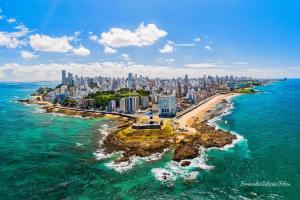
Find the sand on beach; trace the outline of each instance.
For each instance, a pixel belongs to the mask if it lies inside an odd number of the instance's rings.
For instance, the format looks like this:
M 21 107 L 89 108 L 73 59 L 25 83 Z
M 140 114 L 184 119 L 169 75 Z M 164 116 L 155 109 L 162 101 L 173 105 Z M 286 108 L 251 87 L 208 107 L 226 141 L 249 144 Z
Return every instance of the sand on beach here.
M 228 93 L 226 94 L 220 94 L 214 97 L 208 101 L 200 105 L 194 109 L 180 117 L 177 121 L 181 127 L 189 131 L 190 132 L 196 132 L 196 129 L 191 127 L 195 119 L 199 120 L 204 121 L 206 117 L 208 112 L 219 104 L 223 102 L 222 101 L 232 97 L 238 95 L 237 93 Z

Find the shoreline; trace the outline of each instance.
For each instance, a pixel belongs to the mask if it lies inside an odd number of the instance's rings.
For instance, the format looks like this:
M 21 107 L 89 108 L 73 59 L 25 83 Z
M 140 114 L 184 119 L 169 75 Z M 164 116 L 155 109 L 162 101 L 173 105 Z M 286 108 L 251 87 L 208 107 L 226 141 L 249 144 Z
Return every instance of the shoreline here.
M 215 109 L 219 104 L 227 102 L 233 97 L 240 94 L 238 93 L 228 93 L 226 94 L 219 94 L 204 102 L 178 118 L 168 119 L 164 119 L 164 129 L 158 130 L 137 130 L 131 129 L 132 123 L 137 120 L 120 116 L 116 116 L 108 114 L 98 113 L 94 111 L 84 111 L 52 104 L 48 102 L 34 102 L 18 101 L 23 103 L 43 105 L 42 109 L 46 111 L 46 113 L 57 113 L 69 116 L 76 116 L 96 118 L 97 117 L 112 117 L 111 119 L 116 120 L 118 124 L 104 139 L 100 147 L 103 150 L 102 155 L 109 155 L 118 152 L 122 152 L 120 157 L 112 163 L 116 164 L 125 163 L 132 164 L 132 157 L 135 156 L 145 158 L 157 153 L 161 154 L 167 149 L 173 150 L 173 160 L 177 162 L 182 166 L 189 166 L 191 163 L 191 159 L 196 158 L 202 154 L 203 149 L 207 149 L 212 147 L 221 148 L 227 145 L 232 145 L 237 138 L 236 135 L 224 130 L 220 130 L 210 125 L 206 122 L 222 114 L 224 110 Z
M 198 106 L 189 112 L 184 114 L 183 116 L 180 116 L 177 120 L 181 128 L 186 129 L 191 132 L 195 132 L 197 131 L 193 126 L 193 125 L 196 121 L 200 123 L 210 120 L 215 116 L 223 113 L 212 113 L 210 116 L 210 111 L 220 104 L 236 96 L 240 95 L 240 93 L 229 93 L 225 94 L 219 94 L 206 102 Z
M 20 99 L 22 100 L 15 100 L 19 103 L 31 105 L 38 105 L 43 107 L 38 108 L 42 110 L 46 113 L 52 114 L 58 114 L 68 116 L 73 116 L 85 118 L 97 118 L 106 117 L 110 119 L 113 119 L 121 121 L 129 121 L 134 119 L 135 117 L 133 116 L 125 115 L 117 113 L 111 113 L 103 111 L 86 110 L 69 107 L 65 107 L 60 105 L 57 105 L 47 101 L 41 101 L 25 99 Z
M 178 127 L 171 131 L 167 132 L 163 130 L 159 132 L 151 131 L 132 131 L 129 126 L 115 131 L 109 134 L 104 142 L 105 153 L 110 154 L 116 152 L 123 152 L 121 156 L 113 162 L 117 165 L 121 163 L 130 165 L 133 156 L 144 157 L 148 157 L 156 153 L 163 153 L 166 148 L 174 151 L 173 156 L 173 161 L 177 161 L 182 166 L 188 166 L 191 164 L 191 160 L 201 155 L 203 149 L 213 148 L 211 147 L 220 148 L 224 147 L 227 145 L 231 145 L 238 139 L 236 135 L 224 130 L 220 130 L 207 124 L 207 120 L 222 114 L 225 110 L 214 110 L 220 103 L 227 102 L 229 98 L 238 95 L 237 93 L 232 93 L 228 94 L 220 94 L 199 106 L 192 111 L 182 116 L 190 123 L 187 124 L 188 130 L 186 126 L 184 131 Z M 167 122 L 171 124 L 175 124 L 182 123 L 181 118 L 177 119 L 173 119 Z

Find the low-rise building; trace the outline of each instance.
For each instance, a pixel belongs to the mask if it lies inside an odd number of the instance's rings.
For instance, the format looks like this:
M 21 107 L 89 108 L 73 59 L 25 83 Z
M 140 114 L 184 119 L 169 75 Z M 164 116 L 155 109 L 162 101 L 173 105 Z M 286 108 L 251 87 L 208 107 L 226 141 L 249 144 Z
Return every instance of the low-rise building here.
M 175 96 L 171 95 L 169 96 L 160 96 L 158 99 L 159 116 L 162 117 L 174 117 L 176 113 L 176 100 Z
M 108 107 L 108 111 L 111 112 L 116 110 L 116 101 L 115 100 L 111 100 L 109 103 Z
M 93 99 L 83 99 L 82 102 L 82 108 L 86 109 L 95 107 L 95 100 Z

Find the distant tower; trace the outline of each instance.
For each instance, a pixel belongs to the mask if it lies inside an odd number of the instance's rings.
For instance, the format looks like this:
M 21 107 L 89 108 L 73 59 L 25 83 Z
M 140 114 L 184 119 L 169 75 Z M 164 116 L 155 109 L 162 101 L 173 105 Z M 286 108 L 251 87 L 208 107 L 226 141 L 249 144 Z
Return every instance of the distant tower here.
M 66 82 L 66 71 L 64 70 L 62 70 L 62 84 L 66 84 L 67 80 Z
M 185 96 L 188 92 L 188 87 L 189 83 L 188 79 L 188 75 L 185 75 L 184 82 L 184 88 L 183 95 Z
M 128 88 L 131 89 L 132 89 L 133 85 L 133 75 L 134 74 L 130 73 L 128 75 Z
M 186 73 L 184 80 L 184 82 L 187 86 L 189 84 L 188 77 L 188 75 Z
M 181 85 L 179 81 L 178 81 L 176 85 L 176 97 L 181 97 L 182 93 L 181 92 Z

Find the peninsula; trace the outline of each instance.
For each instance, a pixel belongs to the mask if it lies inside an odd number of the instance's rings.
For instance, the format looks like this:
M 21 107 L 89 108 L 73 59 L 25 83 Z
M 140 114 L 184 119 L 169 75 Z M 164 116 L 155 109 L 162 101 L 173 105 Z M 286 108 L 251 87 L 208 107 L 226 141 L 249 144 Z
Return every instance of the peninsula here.
M 96 77 L 92 78 L 75 76 L 62 70 L 62 82 L 54 88 L 40 88 L 27 99 L 19 102 L 37 104 L 47 113 L 58 113 L 66 115 L 77 115 L 83 117 L 112 117 L 119 122 L 117 127 L 106 137 L 103 143 L 103 148 L 107 154 L 119 151 L 124 152 L 115 162 L 130 161 L 131 156 L 147 157 L 154 153 L 161 153 L 166 149 L 174 150 L 173 160 L 180 161 L 182 166 L 190 165 L 188 160 L 199 156 L 200 147 L 222 147 L 232 143 L 237 136 L 210 126 L 205 122 L 224 112 L 229 104 L 230 98 L 241 93 L 251 93 L 255 92 L 251 87 L 266 83 L 266 80 L 256 80 L 245 77 L 235 77 L 231 76 L 221 77 L 204 76 L 203 78 L 193 78 L 189 79 L 187 75 L 183 78 L 171 79 L 151 79 L 146 77 L 129 74 L 127 78 Z

